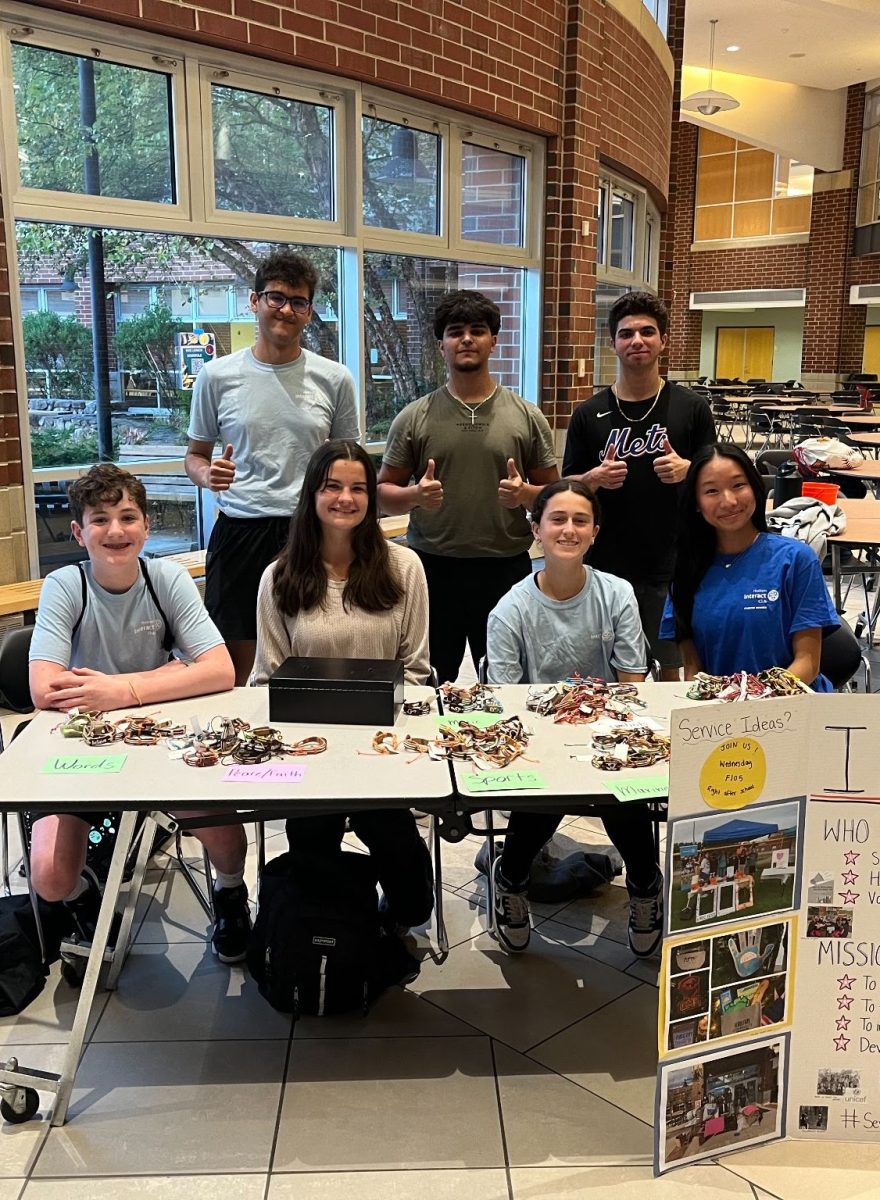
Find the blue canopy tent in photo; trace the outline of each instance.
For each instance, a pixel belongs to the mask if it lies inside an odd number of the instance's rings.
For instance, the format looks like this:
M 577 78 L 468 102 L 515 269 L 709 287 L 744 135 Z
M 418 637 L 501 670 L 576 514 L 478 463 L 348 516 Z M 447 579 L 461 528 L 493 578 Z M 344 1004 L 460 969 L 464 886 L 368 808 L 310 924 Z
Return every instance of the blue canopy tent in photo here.
M 703 845 L 737 842 L 768 836 L 779 832 L 778 824 L 764 823 L 739 819 L 734 819 L 724 824 L 706 831 L 702 836 Z

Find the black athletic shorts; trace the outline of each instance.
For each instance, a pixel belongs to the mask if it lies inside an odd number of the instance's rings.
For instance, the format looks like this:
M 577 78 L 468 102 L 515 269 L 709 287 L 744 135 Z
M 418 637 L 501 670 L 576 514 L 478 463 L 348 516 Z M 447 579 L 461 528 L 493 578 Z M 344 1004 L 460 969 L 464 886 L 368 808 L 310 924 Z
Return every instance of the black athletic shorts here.
M 219 513 L 212 532 L 206 554 L 205 604 L 208 612 L 226 641 L 256 640 L 256 606 L 259 583 L 264 570 L 276 557 L 287 541 L 290 517 L 234 518 Z

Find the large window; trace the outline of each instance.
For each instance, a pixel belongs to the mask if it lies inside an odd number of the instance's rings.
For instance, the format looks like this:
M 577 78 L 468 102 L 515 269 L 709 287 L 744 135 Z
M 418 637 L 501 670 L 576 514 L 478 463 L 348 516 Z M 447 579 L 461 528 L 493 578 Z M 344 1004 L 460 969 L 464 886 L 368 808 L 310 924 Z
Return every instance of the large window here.
M 666 36 L 668 31 L 668 0 L 643 0 L 644 5 L 655 19 L 662 33 Z
M 868 94 L 866 99 L 860 165 L 858 202 L 856 224 L 862 226 L 880 221 L 880 89 Z
M 696 242 L 778 237 L 809 232 L 814 171 L 811 166 L 791 160 L 710 130 L 700 129 L 694 237 Z
M 75 16 L 34 10 L 41 27 L 5 24 L 0 41 L 0 99 L 8 199 L 17 230 L 19 307 L 24 326 L 26 400 L 36 482 L 99 456 L 169 459 L 168 472 L 180 474 L 194 361 L 183 361 L 177 342 L 181 332 L 203 338 L 207 356 L 227 354 L 253 343 L 255 329 L 249 301 L 255 263 L 270 244 L 297 247 L 316 264 L 322 281 L 305 344 L 349 366 L 358 384 L 366 439 L 380 443 L 395 412 L 439 381 L 431 319 L 438 297 L 452 287 L 478 287 L 500 302 L 505 318 L 494 368 L 501 379 L 537 400 L 540 353 L 538 328 L 544 147 L 542 139 L 339 79 L 323 78 L 224 52 L 151 39 Z M 617 225 L 614 254 L 625 263 L 630 232 Z

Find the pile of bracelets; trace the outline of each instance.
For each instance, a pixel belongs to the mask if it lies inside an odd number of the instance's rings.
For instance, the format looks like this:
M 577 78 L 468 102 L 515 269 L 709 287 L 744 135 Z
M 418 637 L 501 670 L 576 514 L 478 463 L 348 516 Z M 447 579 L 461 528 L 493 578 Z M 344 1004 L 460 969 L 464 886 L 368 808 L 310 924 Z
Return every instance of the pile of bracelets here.
M 102 712 L 75 713 L 58 727 L 63 736 L 81 738 L 88 746 L 100 746 L 122 741 L 126 744 L 148 746 L 164 741 L 173 749 L 182 751 L 183 761 L 190 766 L 197 767 L 262 764 L 275 757 L 301 756 L 323 753 L 327 748 L 326 738 L 311 736 L 294 743 L 284 743 L 279 730 L 266 726 L 251 728 L 249 723 L 239 718 L 215 717 L 208 724 L 206 730 L 191 734 L 185 725 L 175 725 L 169 720 L 160 720 L 154 715 L 127 715 L 114 722 L 108 721 Z
M 391 731 L 377 731 L 372 740 L 372 752 L 358 751 L 359 754 L 395 755 L 401 752 L 415 754 L 416 756 L 429 753 L 431 743 L 425 738 L 407 735 L 401 739 Z
M 598 751 L 591 759 L 592 767 L 607 771 L 616 771 L 626 768 L 641 768 L 651 766 L 658 762 L 667 761 L 670 755 L 670 738 L 643 726 L 635 725 L 631 728 L 616 730 L 606 733 L 594 733 L 592 737 L 593 748 Z
M 480 728 L 466 721 L 462 721 L 454 725 L 441 724 L 438 737 L 429 744 L 428 752 L 432 758 L 444 757 L 459 760 L 469 760 L 480 769 L 505 768 L 524 753 L 531 735 L 518 716 L 513 716 L 485 728 Z
M 698 673 L 691 682 L 686 694 L 689 699 L 731 702 L 793 696 L 804 693 L 810 694 L 811 689 L 789 671 L 779 667 L 773 667 L 756 675 L 745 672 L 738 672 L 729 676 L 715 676 L 702 672 Z
M 440 689 L 443 699 L 444 708 L 450 713 L 455 714 L 473 712 L 482 712 L 498 714 L 503 713 L 503 706 L 489 685 L 478 683 L 469 688 L 455 686 L 445 682 Z
M 645 708 L 645 702 L 638 697 L 636 685 L 631 683 L 610 683 L 604 680 L 590 677 L 584 678 L 576 675 L 567 680 L 554 684 L 529 687 L 527 709 L 543 716 L 552 716 L 554 722 L 568 724 L 591 723 L 601 717 L 624 722 L 632 722 L 635 718 L 634 708 Z

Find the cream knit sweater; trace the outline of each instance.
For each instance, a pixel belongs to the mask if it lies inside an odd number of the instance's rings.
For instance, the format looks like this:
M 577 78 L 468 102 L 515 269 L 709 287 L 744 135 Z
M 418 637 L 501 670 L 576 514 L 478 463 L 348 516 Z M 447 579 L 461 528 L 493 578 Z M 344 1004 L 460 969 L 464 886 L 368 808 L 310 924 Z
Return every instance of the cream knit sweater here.
M 266 568 L 261 579 L 257 603 L 257 651 L 250 685 L 263 685 L 287 657 L 326 657 L 403 660 L 406 683 L 426 684 L 429 671 L 428 640 L 428 598 L 424 569 L 416 554 L 408 548 L 389 541 L 391 567 L 403 587 L 403 597 L 392 609 L 374 613 L 355 608 L 346 610 L 342 602 L 344 583 L 329 581 L 324 604 L 290 618 L 278 611 L 272 593 L 273 563 Z

